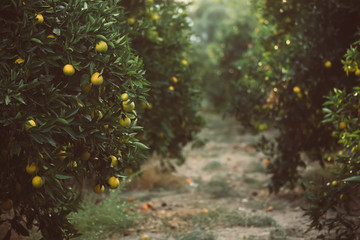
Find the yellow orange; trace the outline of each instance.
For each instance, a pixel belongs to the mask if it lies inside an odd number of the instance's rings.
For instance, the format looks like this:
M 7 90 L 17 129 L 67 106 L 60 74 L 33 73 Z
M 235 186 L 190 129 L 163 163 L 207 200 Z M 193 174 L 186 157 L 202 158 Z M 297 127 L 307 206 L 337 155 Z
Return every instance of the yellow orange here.
M 96 45 L 95 47 L 97 52 L 99 52 L 103 53 L 107 51 L 108 50 L 108 46 L 106 42 L 102 41 L 99 41 Z
M 43 23 L 44 22 L 44 18 L 42 14 L 35 14 L 35 18 L 37 21 L 37 23 Z
M 35 174 L 33 173 L 37 172 L 38 169 L 35 162 L 32 162 L 29 166 L 29 163 L 26 167 L 26 172 L 29 174 Z
M 91 77 L 91 83 L 96 86 L 100 86 L 102 84 L 104 80 L 102 76 L 101 77 L 99 72 L 95 72 Z
M 113 189 L 117 188 L 120 184 L 120 180 L 114 176 L 113 176 L 108 179 L 108 183 L 111 189 Z
M 131 112 L 132 111 L 135 109 L 135 103 L 133 102 L 129 103 L 130 101 L 130 99 L 127 100 L 122 102 L 123 109 L 127 112 Z
M 31 128 L 36 127 L 36 124 L 34 120 L 28 120 L 25 124 L 25 130 L 27 131 Z
M 128 100 L 129 99 L 129 95 L 127 93 L 123 93 L 121 96 L 121 100 L 124 101 Z
M 131 124 L 131 119 L 127 117 L 123 118 L 120 118 L 120 122 L 119 120 L 121 126 L 124 127 L 129 127 Z
M 66 64 L 63 68 L 63 73 L 67 76 L 71 76 L 75 74 L 75 68 L 70 64 Z
M 327 60 L 324 65 L 326 68 L 330 68 L 332 65 L 331 61 Z
M 39 188 L 43 186 L 43 181 L 41 177 L 37 176 L 35 176 L 34 178 L 33 176 L 32 183 L 33 187 L 35 188 Z
M 104 185 L 96 184 L 98 185 L 95 185 L 93 190 L 94 190 L 95 193 L 99 194 L 103 192 L 104 192 L 105 188 Z
M 298 94 L 298 93 L 302 92 L 301 91 L 300 87 L 296 86 L 293 88 L 293 92 Z
M 342 121 L 339 123 L 339 129 L 345 129 L 346 127 L 346 123 Z
M 111 159 L 111 165 L 112 167 L 116 167 L 118 162 L 116 157 L 112 155 L 111 155 L 107 158 Z

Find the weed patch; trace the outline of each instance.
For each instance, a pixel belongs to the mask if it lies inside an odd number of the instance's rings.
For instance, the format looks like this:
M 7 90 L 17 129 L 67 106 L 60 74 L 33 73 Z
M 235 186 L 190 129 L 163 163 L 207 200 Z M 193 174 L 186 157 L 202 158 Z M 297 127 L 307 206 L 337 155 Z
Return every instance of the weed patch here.
M 87 195 L 85 198 L 81 208 L 77 213 L 72 213 L 69 217 L 69 219 L 76 229 L 84 235 L 77 238 L 79 240 L 90 240 L 103 239 L 114 233 L 120 233 L 124 232 L 129 228 L 134 225 L 135 221 L 140 219 L 140 216 L 130 210 L 132 204 L 119 201 L 121 189 L 118 189 L 110 192 L 109 196 L 97 204 L 96 196 L 92 194 Z
M 206 171 L 212 171 L 221 169 L 223 167 L 221 163 L 217 161 L 212 161 L 210 162 L 203 167 L 203 170 Z

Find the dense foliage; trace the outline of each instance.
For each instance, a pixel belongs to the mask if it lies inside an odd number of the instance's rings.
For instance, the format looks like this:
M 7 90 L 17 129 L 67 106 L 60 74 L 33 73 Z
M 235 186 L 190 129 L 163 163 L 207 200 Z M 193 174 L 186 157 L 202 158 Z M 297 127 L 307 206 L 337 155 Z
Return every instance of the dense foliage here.
M 254 10 L 258 15 L 259 23 L 254 32 L 255 40 L 252 47 L 238 63 L 242 70 L 242 78 L 234 82 L 236 96 L 232 104 L 235 110 L 234 114 L 245 124 L 260 130 L 267 127 L 262 121 L 266 121 L 280 131 L 275 143 L 269 143 L 266 139 L 261 143 L 261 147 L 271 160 L 267 170 L 272 176 L 272 182 L 269 188 L 276 192 L 283 186 L 287 184 L 294 185 L 300 177 L 298 169 L 306 166 L 306 159 L 316 160 L 323 164 L 323 154 L 333 146 L 335 142 L 331 135 L 333 129 L 329 126 L 321 124 L 323 116 L 321 109 L 325 100 L 324 96 L 334 87 L 343 87 L 350 88 L 355 84 L 354 75 L 345 76 L 340 60 L 349 45 L 355 38 L 357 23 L 360 17 L 358 10 L 360 6 L 356 1 L 349 1 L 345 3 L 340 1 L 311 1 L 304 3 L 289 0 L 283 1 L 272 1 L 254 1 Z M 248 117 L 248 113 L 252 113 L 252 117 Z
M 162 160 L 169 158 L 177 158 L 181 164 L 184 160 L 181 152 L 183 146 L 193 140 L 197 140 L 196 135 L 200 130 L 204 123 L 203 119 L 198 114 L 201 97 L 198 75 L 192 62 L 192 47 L 190 43 L 191 30 L 185 4 L 171 0 L 163 1 L 124 1 L 124 5 L 128 19 L 131 45 L 143 59 L 146 72 L 145 77 L 152 84 L 147 103 L 139 102 L 142 107 L 139 111 L 141 125 L 144 126 L 144 132 L 143 139 L 152 151 L 162 156 Z
M 142 62 L 133 52 L 128 43 L 126 28 L 128 21 L 124 14 L 124 9 L 118 6 L 118 1 L 51 1 L 36 0 L 32 1 L 6 1 L 1 3 L 0 12 L 1 34 L 0 49 L 0 98 L 1 168 L 0 172 L 2 213 L 10 212 L 9 218 L 4 220 L 10 222 L 12 228 L 22 235 L 28 235 L 28 230 L 33 224 L 37 226 L 45 239 L 60 239 L 74 237 L 75 231 L 66 218 L 68 213 L 78 208 L 78 190 L 74 189 L 86 176 L 94 179 L 94 192 L 101 193 L 105 188 L 117 188 L 123 170 L 133 165 L 142 158 L 138 153 L 139 148 L 146 147 L 136 139 L 138 130 L 136 113 L 131 102 L 145 99 L 144 95 L 147 91 Z M 121 94 L 126 92 L 128 93 L 129 103 Z M 10 230 L 4 239 L 10 237 Z
M 357 86 L 350 90 L 342 90 L 335 88 L 327 97 L 323 110 L 325 114 L 324 124 L 332 125 L 334 130 L 331 135 L 338 140 L 339 145 L 339 151 L 335 157 L 328 157 L 332 167 L 332 181 L 323 184 L 319 186 L 315 186 L 311 183 L 307 196 L 311 204 L 307 210 L 307 214 L 312 220 L 311 227 L 315 228 L 319 230 L 326 228 L 331 232 L 335 232 L 338 239 L 356 239 L 360 234 L 359 208 L 360 194 L 360 147 L 359 143 L 360 137 L 360 97 L 360 92 L 359 81 L 360 71 L 358 67 L 360 63 L 360 53 L 358 49 L 360 41 L 356 41 L 348 50 L 343 61 L 345 71 L 350 68 L 354 68 L 354 72 L 346 72 L 349 74 L 354 74 L 357 78 Z
M 254 132 L 265 129 L 270 125 L 277 130 L 276 142 L 263 137 L 258 146 L 271 160 L 266 169 L 271 176 L 270 191 L 278 192 L 282 186 L 293 186 L 300 182 L 304 188 L 309 185 L 302 178 L 302 170 L 312 161 L 317 161 L 323 166 L 327 165 L 326 159 L 342 147 L 337 144 L 337 139 L 344 148 L 331 167 L 335 170 L 334 181 L 322 186 L 311 186 L 307 194 L 313 205 L 306 211 L 312 220 L 311 226 L 320 230 L 327 228 L 336 232 L 336 236 L 342 239 L 351 239 L 359 234 L 356 205 L 359 200 L 358 171 L 358 106 L 359 102 L 357 80 L 360 74 L 358 54 L 357 29 L 360 18 L 358 1 L 328 1 L 312 0 L 305 3 L 291 0 L 276 1 L 261 0 L 252 2 L 253 13 L 259 21 L 252 34 L 252 40 L 245 53 L 241 47 L 237 52 L 244 53 L 224 66 L 239 68 L 237 77 L 226 76 L 232 80 L 232 100 L 229 105 L 232 113 L 246 126 L 253 128 Z M 228 41 L 224 43 L 235 46 L 234 42 Z M 323 106 L 327 118 L 324 122 Z M 324 220 L 325 213 L 330 215 Z M 345 60 L 341 60 L 346 51 Z M 352 42 L 351 48 L 347 49 Z M 327 96 L 331 90 L 331 95 Z

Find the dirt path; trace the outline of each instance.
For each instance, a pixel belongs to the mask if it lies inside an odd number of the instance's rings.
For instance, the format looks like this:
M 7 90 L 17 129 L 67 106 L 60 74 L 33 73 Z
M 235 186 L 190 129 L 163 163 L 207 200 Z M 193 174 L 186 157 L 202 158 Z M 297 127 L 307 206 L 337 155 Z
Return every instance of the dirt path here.
M 219 115 L 206 113 L 207 127 L 201 132 L 200 136 L 208 140 L 205 146 L 200 149 L 185 148 L 186 163 L 177 169 L 176 173 L 171 175 L 158 172 L 152 168 L 144 173 L 144 180 L 138 184 L 147 185 L 151 190 L 138 190 L 127 193 L 134 201 L 136 210 L 143 215 L 136 228 L 129 230 L 128 236 L 113 236 L 109 239 L 121 239 L 131 240 L 140 239 L 208 240 L 269 239 L 315 239 L 315 233 L 303 233 L 307 228 L 308 218 L 302 217 L 303 213 L 300 207 L 300 194 L 282 192 L 277 196 L 269 195 L 265 185 L 267 177 L 264 173 L 264 165 L 266 161 L 263 156 L 252 148 L 251 144 L 255 143 L 258 137 L 245 132 L 234 119 L 221 119 Z

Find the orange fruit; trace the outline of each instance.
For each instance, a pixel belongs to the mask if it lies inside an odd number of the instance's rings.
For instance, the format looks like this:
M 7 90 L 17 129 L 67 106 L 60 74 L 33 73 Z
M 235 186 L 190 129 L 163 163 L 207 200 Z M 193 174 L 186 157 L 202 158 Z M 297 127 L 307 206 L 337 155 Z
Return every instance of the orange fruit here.
M 129 127 L 131 124 L 131 119 L 127 117 L 123 118 L 120 118 L 120 122 L 119 120 L 121 126 L 124 127 Z
M 124 101 L 128 100 L 129 99 L 129 95 L 127 93 L 123 93 L 121 96 L 121 100 Z
M 103 193 L 105 189 L 104 186 L 104 185 L 97 184 L 96 186 L 95 184 L 93 191 L 94 189 L 94 192 L 98 194 Z
M 32 183 L 33 187 L 35 188 L 39 188 L 43 186 L 43 181 L 41 177 L 37 176 L 35 176 L 34 178 L 33 176 Z
M 134 18 L 130 17 L 129 19 L 128 17 L 128 21 L 129 25 L 131 25 L 135 24 L 136 20 Z
M 106 42 L 104 41 L 99 41 L 96 45 L 95 49 L 96 49 L 97 52 L 99 52 L 103 53 L 107 51 L 108 50 L 108 46 Z
M 101 74 L 99 72 L 95 72 L 91 77 L 91 83 L 96 86 L 100 86 L 102 84 L 104 80 L 102 76 L 98 76 Z
M 115 156 L 111 155 L 107 158 L 111 159 L 111 165 L 112 167 L 116 167 L 118 162 L 117 163 L 117 158 Z
M 133 111 L 135 108 L 135 103 L 133 102 L 129 103 L 130 101 L 130 99 L 127 100 L 122 102 L 122 104 L 124 111 L 129 112 Z
M 67 76 L 71 76 L 75 74 L 75 70 L 73 66 L 70 64 L 66 64 L 63 68 L 63 73 Z
M 31 128 L 36 127 L 36 124 L 34 120 L 28 120 L 25 124 L 25 130 L 27 131 Z
M 346 123 L 342 121 L 339 123 L 339 129 L 345 129 L 346 127 Z
M 332 64 L 331 61 L 327 60 L 324 65 L 326 68 L 331 68 Z
M 360 76 L 360 69 L 356 69 L 355 74 L 356 76 Z
M 120 184 L 120 180 L 114 176 L 110 177 L 108 180 L 108 184 L 109 184 L 111 189 L 113 189 L 117 188 Z
M 29 166 L 29 163 L 26 167 L 26 172 L 29 174 L 35 174 L 33 173 L 37 172 L 38 169 L 35 162 L 32 162 Z
M 296 86 L 293 88 L 293 92 L 297 94 L 301 92 L 301 91 L 300 87 Z
M 82 161 L 86 161 L 89 160 L 90 156 L 90 153 L 88 151 L 84 151 L 81 155 L 80 158 Z
M 43 23 L 44 22 L 44 18 L 42 14 L 35 14 L 35 18 L 37 21 L 37 23 Z
M 178 82 L 178 78 L 174 76 L 172 77 L 172 81 L 176 84 Z

